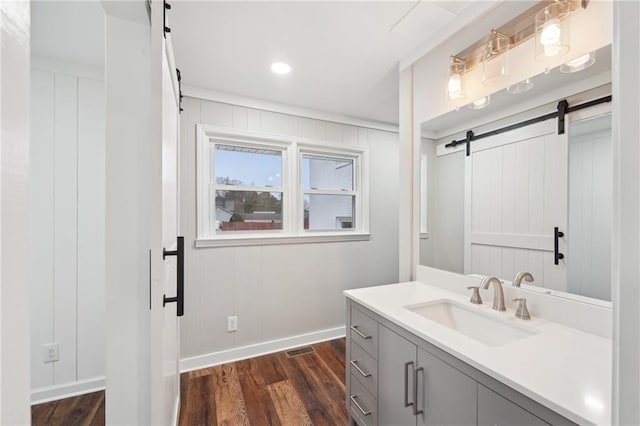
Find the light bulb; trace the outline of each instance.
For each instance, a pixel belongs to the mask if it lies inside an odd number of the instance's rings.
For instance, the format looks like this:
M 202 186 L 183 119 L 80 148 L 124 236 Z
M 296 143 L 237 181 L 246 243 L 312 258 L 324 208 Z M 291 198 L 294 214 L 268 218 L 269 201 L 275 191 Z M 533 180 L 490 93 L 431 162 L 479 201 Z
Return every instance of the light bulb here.
M 544 24 L 540 38 L 540 42 L 543 46 L 545 56 L 550 57 L 559 55 L 562 49 L 560 44 L 562 31 L 561 29 L 560 22 L 557 18 L 553 18 Z
M 448 85 L 448 92 L 450 99 L 459 99 L 462 95 L 462 84 L 460 74 L 451 74 L 449 78 Z

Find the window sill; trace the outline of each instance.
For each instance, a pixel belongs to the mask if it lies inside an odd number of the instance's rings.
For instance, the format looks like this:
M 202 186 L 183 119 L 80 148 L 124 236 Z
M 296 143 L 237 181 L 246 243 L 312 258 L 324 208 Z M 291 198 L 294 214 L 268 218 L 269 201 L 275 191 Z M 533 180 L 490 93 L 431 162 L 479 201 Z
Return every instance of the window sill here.
M 317 234 L 300 235 L 258 236 L 254 235 L 250 236 L 228 236 L 213 238 L 199 238 L 195 240 L 195 248 L 218 247 L 247 246 L 289 244 L 299 244 L 318 243 L 335 242 L 358 241 L 366 241 L 370 240 L 370 233 L 315 233 Z

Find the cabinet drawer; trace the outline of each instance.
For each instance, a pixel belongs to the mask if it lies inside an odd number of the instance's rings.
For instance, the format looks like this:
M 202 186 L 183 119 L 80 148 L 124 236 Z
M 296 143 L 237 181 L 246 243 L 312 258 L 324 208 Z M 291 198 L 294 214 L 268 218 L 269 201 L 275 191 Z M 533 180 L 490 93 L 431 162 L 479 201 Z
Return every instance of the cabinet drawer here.
M 356 343 L 375 359 L 377 359 L 378 341 L 378 326 L 377 322 L 352 306 L 351 309 L 350 337 L 352 342 Z
M 377 370 L 377 361 L 372 356 L 367 353 L 357 344 L 353 344 L 351 347 L 351 354 L 349 362 L 349 366 L 353 378 L 354 375 L 363 386 L 375 397 L 377 397 L 377 383 L 378 379 Z
M 349 399 L 349 406 L 352 417 L 360 424 L 367 426 L 377 426 L 377 401 L 358 380 L 352 372 L 350 384 L 351 383 Z

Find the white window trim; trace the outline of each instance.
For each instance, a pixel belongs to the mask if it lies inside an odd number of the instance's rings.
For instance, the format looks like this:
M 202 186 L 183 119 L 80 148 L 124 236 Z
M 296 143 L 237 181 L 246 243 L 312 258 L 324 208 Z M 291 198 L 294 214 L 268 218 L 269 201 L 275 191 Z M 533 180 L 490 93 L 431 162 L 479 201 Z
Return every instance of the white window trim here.
M 241 246 L 279 244 L 292 244 L 343 241 L 365 241 L 370 239 L 369 228 L 370 219 L 369 202 L 369 149 L 364 146 L 338 144 L 299 137 L 287 137 L 259 132 L 234 129 L 208 125 L 197 124 L 196 189 L 197 225 L 195 247 Z M 211 165 L 210 148 L 212 140 L 238 145 L 246 144 L 263 146 L 267 149 L 277 149 L 283 152 L 282 190 L 283 196 L 283 230 L 260 232 L 245 232 L 235 234 L 211 235 L 210 188 Z M 310 191 L 302 189 L 301 180 L 301 162 L 302 154 L 313 153 L 330 156 L 354 159 L 354 184 L 355 192 L 340 192 L 341 196 L 360 192 L 356 199 L 356 228 L 335 230 L 319 231 L 304 230 L 303 217 L 300 213 L 303 207 L 303 194 Z

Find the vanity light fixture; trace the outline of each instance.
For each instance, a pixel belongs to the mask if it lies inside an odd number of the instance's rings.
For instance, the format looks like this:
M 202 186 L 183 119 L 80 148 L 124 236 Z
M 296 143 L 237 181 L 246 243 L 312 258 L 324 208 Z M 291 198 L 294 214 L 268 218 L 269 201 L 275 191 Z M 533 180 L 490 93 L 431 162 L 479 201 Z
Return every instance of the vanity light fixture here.
M 570 21 L 571 5 L 569 1 L 565 0 L 556 0 L 535 14 L 535 56 L 536 60 L 548 60 L 566 54 L 570 49 Z
M 483 66 L 483 84 L 490 87 L 504 84 L 510 78 L 509 69 L 509 54 L 510 40 L 509 36 L 495 30 L 491 30 L 491 35 L 484 49 L 482 62 Z
M 447 85 L 447 91 L 448 97 L 452 100 L 463 98 L 465 97 L 463 87 L 462 76 L 466 70 L 466 62 L 465 60 L 455 56 L 452 56 L 452 63 L 449 69 L 449 75 Z
M 533 88 L 534 85 L 531 79 L 526 79 L 512 85 L 506 87 L 506 92 L 510 94 L 518 94 L 523 93 Z
M 568 61 L 559 68 L 562 73 L 571 73 L 581 71 L 589 67 L 595 63 L 595 52 L 593 51 L 589 53 L 578 57 Z
M 482 109 L 490 105 L 490 96 L 486 96 L 479 99 L 468 104 L 468 108 L 471 109 L 475 110 Z
M 280 75 L 284 75 L 290 73 L 292 67 L 288 64 L 283 62 L 276 62 L 271 65 L 271 71 L 276 74 Z

